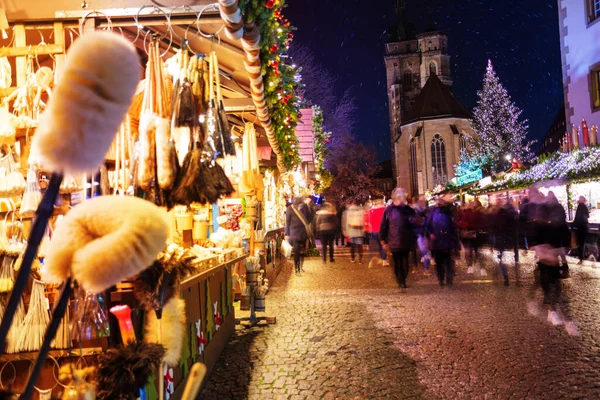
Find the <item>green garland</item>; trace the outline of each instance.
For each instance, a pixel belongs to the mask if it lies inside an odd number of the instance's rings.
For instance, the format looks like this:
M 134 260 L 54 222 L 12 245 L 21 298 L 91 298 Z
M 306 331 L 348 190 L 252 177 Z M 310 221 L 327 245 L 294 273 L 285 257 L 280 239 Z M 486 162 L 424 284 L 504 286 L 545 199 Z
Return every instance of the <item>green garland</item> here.
M 287 63 L 288 58 L 287 53 L 290 43 L 293 38 L 293 28 L 288 20 L 283 17 L 281 11 L 285 4 L 284 0 L 240 0 L 239 5 L 246 23 L 255 23 L 260 31 L 261 38 L 260 47 L 260 55 L 263 79 L 265 86 L 265 100 L 269 110 L 275 136 L 281 151 L 284 165 L 291 170 L 300 163 L 299 144 L 295 132 L 296 125 L 301 117 L 300 108 L 299 89 L 301 85 L 298 73 L 295 67 Z
M 318 184 L 316 190 L 317 193 L 321 193 L 330 186 L 333 178 L 329 170 L 326 169 L 324 165 L 327 157 L 327 144 L 330 142 L 331 132 L 323 132 L 323 114 L 321 108 L 317 106 L 312 106 L 313 114 L 312 129 L 314 136 L 315 169 L 317 174 L 317 180 Z

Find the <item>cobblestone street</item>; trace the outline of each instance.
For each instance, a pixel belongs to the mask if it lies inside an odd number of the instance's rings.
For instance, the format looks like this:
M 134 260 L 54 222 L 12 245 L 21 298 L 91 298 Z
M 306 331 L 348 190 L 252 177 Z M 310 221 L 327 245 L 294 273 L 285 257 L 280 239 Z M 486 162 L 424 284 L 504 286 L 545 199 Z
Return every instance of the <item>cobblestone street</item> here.
M 487 262 L 488 277 L 466 274 L 466 268 L 459 264 L 454 288 L 439 287 L 435 278 L 413 268 L 409 276 L 408 289 L 397 289 L 390 267 L 374 266 L 369 268 L 368 259 L 362 264 L 350 263 L 348 250 L 337 248 L 336 264 L 323 264 L 320 259 L 307 259 L 302 277 L 294 276 L 289 265 L 283 270 L 267 296 L 267 315 L 277 316 L 277 324 L 249 329 L 239 328 L 221 356 L 201 395 L 202 399 L 330 399 L 455 399 L 600 399 L 600 323 L 598 316 L 600 293 L 600 268 L 571 265 L 571 278 L 563 281 L 565 308 L 581 330 L 580 337 L 569 336 L 563 326 L 555 327 L 546 321 L 545 311 L 536 318 L 527 312 L 527 303 L 531 292 L 533 263 L 529 257 L 522 265 L 523 285 L 514 285 L 514 268 L 511 272 L 511 286 L 505 288 L 490 257 Z M 541 305 L 540 293 L 535 293 Z

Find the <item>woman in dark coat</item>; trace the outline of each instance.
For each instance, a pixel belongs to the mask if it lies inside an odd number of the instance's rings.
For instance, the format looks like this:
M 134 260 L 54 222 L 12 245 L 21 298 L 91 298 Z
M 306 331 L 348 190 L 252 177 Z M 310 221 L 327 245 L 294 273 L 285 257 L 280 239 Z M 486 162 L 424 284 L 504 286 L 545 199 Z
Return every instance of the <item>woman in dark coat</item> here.
M 396 188 L 392 194 L 393 203 L 386 208 L 382 217 L 379 235 L 382 246 L 389 252 L 391 252 L 394 263 L 394 270 L 399 287 L 406 288 L 406 279 L 408 274 L 409 264 L 409 255 L 415 244 L 414 225 L 414 220 L 415 212 L 406 202 L 406 192 L 400 188 Z
M 585 256 L 584 251 L 589 228 L 588 222 L 589 218 L 589 210 L 586 204 L 587 202 L 584 196 L 580 196 L 578 200 L 578 204 L 575 217 L 573 223 L 575 229 L 575 233 L 576 241 L 578 247 L 579 263 L 582 264 Z
M 303 201 L 303 197 L 295 197 L 292 204 L 286 209 L 285 239 L 292 244 L 294 253 L 294 265 L 297 276 L 299 275 L 302 267 L 302 258 L 308 236 L 305 225 L 297 213 L 298 213 L 304 217 L 304 221 L 310 225 L 310 211 Z
M 444 278 L 448 286 L 452 285 L 455 272 L 452 257 L 452 253 L 459 248 L 459 241 L 450 206 L 446 200 L 441 197 L 437 199 L 437 205 L 430 214 L 425 226 L 425 232 L 430 238 L 432 250 L 436 264 L 436 270 L 440 286 L 444 286 Z

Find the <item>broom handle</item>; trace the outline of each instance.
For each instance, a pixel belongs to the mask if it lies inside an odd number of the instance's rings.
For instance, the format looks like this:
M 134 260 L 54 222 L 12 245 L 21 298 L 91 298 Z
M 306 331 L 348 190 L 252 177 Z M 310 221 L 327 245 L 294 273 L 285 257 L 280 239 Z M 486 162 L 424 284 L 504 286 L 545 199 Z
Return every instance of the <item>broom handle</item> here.
M 43 365 L 49 352 L 51 344 L 58 330 L 61 321 L 65 314 L 70 297 L 73 291 L 72 286 L 72 280 L 69 276 L 64 283 L 59 299 L 54 308 L 51 319 L 44 336 L 44 340 L 39 351 L 31 373 L 27 382 L 23 394 L 19 397 L 27 400 L 31 398 L 33 394 L 34 386 L 38 379 Z
M 42 199 L 36 211 L 37 216 L 33 223 L 24 254 L 21 266 L 18 273 L 0 325 L 0 355 L 4 353 L 5 349 L 5 342 L 15 314 L 28 281 L 31 267 L 45 233 L 48 222 L 53 213 L 54 205 L 56 201 L 63 178 L 63 175 L 59 173 L 54 173 L 51 177 L 47 190 Z

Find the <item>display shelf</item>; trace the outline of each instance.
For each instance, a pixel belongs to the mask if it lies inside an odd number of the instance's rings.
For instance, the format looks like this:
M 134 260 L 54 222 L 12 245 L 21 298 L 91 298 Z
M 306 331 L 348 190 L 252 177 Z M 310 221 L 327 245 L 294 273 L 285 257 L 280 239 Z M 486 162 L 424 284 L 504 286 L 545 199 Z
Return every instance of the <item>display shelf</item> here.
M 96 347 L 92 348 L 85 348 L 81 349 L 77 348 L 70 351 L 65 349 L 63 350 L 50 350 L 49 355 L 54 358 L 75 357 L 83 357 L 97 355 L 103 352 L 103 349 L 100 347 Z M 33 352 L 26 352 L 11 354 L 3 354 L 0 358 L 0 363 L 10 362 L 14 361 L 31 360 L 35 360 L 39 352 L 35 351 Z

